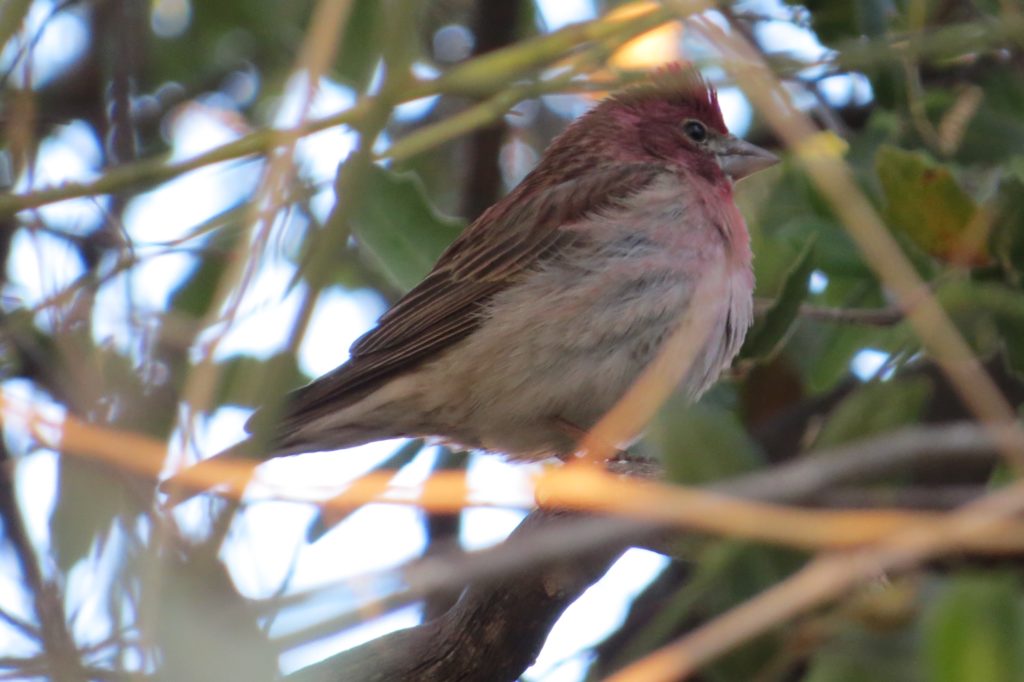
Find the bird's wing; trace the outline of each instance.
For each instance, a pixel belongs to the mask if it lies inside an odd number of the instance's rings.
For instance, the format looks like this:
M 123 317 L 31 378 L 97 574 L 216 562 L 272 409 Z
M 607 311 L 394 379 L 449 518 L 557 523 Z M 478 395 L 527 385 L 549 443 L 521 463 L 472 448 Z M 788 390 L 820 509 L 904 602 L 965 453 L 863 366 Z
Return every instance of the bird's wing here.
M 530 188 L 522 186 L 489 209 L 448 247 L 427 277 L 381 317 L 376 327 L 352 344 L 350 361 L 286 397 L 281 421 L 276 427 L 259 423 L 259 414 L 248 426 L 251 431 L 268 427 L 273 434 L 287 433 L 295 426 L 351 403 L 397 373 L 440 353 L 475 330 L 482 323 L 481 310 L 497 292 L 517 282 L 522 276 L 555 251 L 561 250 L 581 238 L 580 233 L 559 229 L 590 214 L 615 207 L 650 184 L 666 168 L 655 164 L 633 164 L 594 170 L 529 197 Z

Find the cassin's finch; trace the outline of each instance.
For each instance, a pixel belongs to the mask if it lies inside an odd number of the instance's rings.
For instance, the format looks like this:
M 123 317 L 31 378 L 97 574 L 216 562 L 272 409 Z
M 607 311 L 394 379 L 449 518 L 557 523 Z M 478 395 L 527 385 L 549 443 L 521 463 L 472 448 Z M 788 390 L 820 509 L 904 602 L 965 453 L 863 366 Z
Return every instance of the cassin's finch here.
M 676 66 L 659 72 L 646 84 L 630 88 L 601 102 L 553 141 L 534 170 L 508 195 L 485 212 L 445 251 L 429 275 L 381 318 L 376 327 L 352 345 L 350 361 L 289 396 L 279 416 L 259 415 L 249 426 L 273 455 L 337 449 L 398 436 L 433 436 L 464 447 L 486 449 L 525 459 L 573 453 L 580 433 L 592 427 L 624 394 L 688 314 L 696 286 L 711 269 L 721 275 L 706 312 L 711 331 L 683 375 L 682 390 L 695 400 L 733 360 L 751 323 L 753 279 L 748 231 L 731 195 L 734 181 L 778 162 L 775 156 L 727 133 L 714 91 L 693 68 Z

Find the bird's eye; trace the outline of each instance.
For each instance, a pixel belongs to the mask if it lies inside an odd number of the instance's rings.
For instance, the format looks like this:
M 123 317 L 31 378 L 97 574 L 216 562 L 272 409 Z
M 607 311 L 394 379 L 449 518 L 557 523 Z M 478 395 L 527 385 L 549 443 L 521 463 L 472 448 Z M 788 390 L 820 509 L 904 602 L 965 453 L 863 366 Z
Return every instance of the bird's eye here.
M 707 139 L 708 133 L 706 126 L 701 122 L 694 120 L 689 120 L 684 123 L 683 128 L 684 133 L 692 140 L 699 143 L 703 142 Z

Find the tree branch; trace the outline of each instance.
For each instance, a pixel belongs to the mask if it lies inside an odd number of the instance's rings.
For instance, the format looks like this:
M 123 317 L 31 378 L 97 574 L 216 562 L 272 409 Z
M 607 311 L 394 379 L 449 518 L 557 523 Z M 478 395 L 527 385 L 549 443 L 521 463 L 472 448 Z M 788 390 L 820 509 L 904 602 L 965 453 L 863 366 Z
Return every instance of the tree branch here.
M 24 580 L 24 586 L 31 594 L 33 606 L 40 629 L 41 642 L 46 660 L 46 675 L 57 682 L 86 680 L 87 676 L 82 667 L 75 644 L 68 629 L 60 595 L 57 586 L 44 578 L 18 507 L 13 478 L 14 463 L 9 456 L 2 439 L 0 439 L 0 517 L 6 538 L 12 547 Z
M 618 23 L 599 20 L 577 25 L 468 61 L 436 80 L 417 83 L 402 92 L 396 104 L 436 94 L 450 93 L 494 96 L 494 100 L 474 112 L 482 124 L 491 121 L 483 115 L 507 98 L 500 97 L 512 80 L 543 67 L 584 43 L 598 41 L 622 43 L 669 19 L 676 12 L 665 10 L 622 23 L 614 30 L 606 24 Z M 357 123 L 373 108 L 371 98 L 364 98 L 351 108 L 327 117 L 310 121 L 299 130 L 263 129 L 179 163 L 170 163 L 162 156 L 120 166 L 91 182 L 70 182 L 25 193 L 0 195 L 0 216 L 72 198 L 114 193 L 124 189 L 151 186 L 208 165 L 269 152 L 293 138 L 311 134 L 334 126 Z M 948 26 L 912 40 L 903 35 L 844 45 L 821 64 L 791 64 L 779 72 L 803 70 L 808 66 L 833 65 L 836 72 L 864 69 L 910 56 L 920 59 L 949 59 L 1014 42 L 1024 29 L 1024 19 L 1007 17 L 997 22 L 977 21 Z M 569 89 L 554 79 L 545 83 L 561 92 Z M 610 82 L 602 87 L 611 88 L 616 84 Z M 547 91 L 538 86 L 537 94 Z
M 625 21 L 602 18 L 578 24 L 501 49 L 464 62 L 433 81 L 414 81 L 396 93 L 394 105 L 441 93 L 471 94 L 478 96 L 503 93 L 510 82 L 544 67 L 585 44 L 609 42 L 620 44 L 674 17 L 675 10 L 659 9 Z M 92 182 L 71 182 L 26 193 L 0 195 L 0 217 L 70 198 L 114 193 L 125 189 L 158 184 L 193 170 L 220 162 L 271 152 L 280 146 L 290 144 L 297 138 L 339 125 L 356 125 L 375 112 L 374 97 L 364 97 L 348 109 L 330 116 L 309 121 L 301 127 L 288 129 L 263 129 L 194 157 L 177 163 L 168 163 L 166 157 L 160 156 L 116 167 Z M 557 78 L 547 84 L 559 90 L 564 90 L 564 82 Z M 474 123 L 480 125 L 490 121 L 482 120 Z M 382 156 L 395 157 L 385 152 Z
M 532 566 L 525 572 L 506 573 L 496 580 L 482 581 L 467 588 L 455 606 L 442 616 L 417 627 L 402 630 L 306 668 L 288 677 L 289 682 L 325 682 L 329 680 L 448 682 L 476 680 L 515 680 L 535 659 L 550 629 L 566 607 L 603 574 L 611 563 L 627 546 L 622 542 L 579 555 L 568 555 Z M 511 536 L 527 541 L 535 532 L 560 526 L 568 514 L 538 511 L 529 515 Z
M 398 632 L 329 658 L 288 678 L 290 682 L 333 680 L 514 680 L 531 663 L 555 620 L 628 546 L 644 546 L 665 552 L 679 538 L 679 531 L 632 519 L 574 515 L 534 511 L 505 542 L 489 550 L 429 558 L 406 570 L 406 589 L 360 611 L 380 613 L 420 599 L 433 592 L 472 583 L 455 607 L 441 618 Z M 712 490 L 762 501 L 789 503 L 804 501 L 835 487 L 868 482 L 925 465 L 946 467 L 954 463 L 993 464 L 997 459 L 994 434 L 972 423 L 958 423 L 946 426 L 915 427 L 835 449 L 814 453 L 795 462 L 712 486 Z M 619 471 L 636 471 L 648 477 L 657 471 L 649 462 L 615 464 Z M 343 617 L 330 624 L 335 628 L 356 624 L 357 619 Z

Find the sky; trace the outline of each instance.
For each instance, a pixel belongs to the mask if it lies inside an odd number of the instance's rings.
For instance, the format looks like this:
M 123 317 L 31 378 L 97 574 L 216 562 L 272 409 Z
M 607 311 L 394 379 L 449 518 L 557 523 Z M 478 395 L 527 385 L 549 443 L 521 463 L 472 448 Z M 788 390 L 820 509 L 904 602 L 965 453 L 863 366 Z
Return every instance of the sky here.
M 305 531 L 315 512 L 308 504 L 262 500 L 247 509 L 233 530 L 223 556 L 241 593 L 256 599 L 274 595 L 290 572 L 289 592 L 334 585 L 343 597 L 332 602 L 336 611 L 359 605 L 361 591 L 347 588 L 345 582 L 380 575 L 421 554 L 426 543 L 419 512 L 407 506 L 370 505 L 316 542 L 306 546 Z M 254 192 L 261 170 L 259 163 L 244 160 L 208 167 L 189 173 L 133 198 L 124 213 L 124 228 L 145 258 L 143 264 L 102 287 L 94 321 L 96 340 L 142 360 L 145 352 L 132 328 L 134 310 L 163 310 L 171 292 L 196 263 L 187 253 L 164 254 L 168 242 L 187 238 L 197 224 Z M 667 562 L 648 551 L 631 550 L 561 618 L 525 679 L 540 682 L 574 682 L 581 679 L 588 660 L 585 652 L 620 624 L 630 601 Z M 245 297 L 241 315 L 217 350 L 220 359 L 241 353 L 265 357 L 283 348 L 302 294 L 301 285 L 288 290 L 295 266 L 280 254 L 272 255 Z M 299 354 L 300 368 L 313 377 L 345 361 L 349 344 L 370 327 L 386 307 L 376 293 L 332 288 L 321 295 Z M 502 540 L 518 524 L 530 502 L 529 475 L 536 465 L 509 464 L 494 456 L 472 455 L 469 473 L 471 486 L 483 499 L 505 501 L 511 508 L 467 510 L 459 539 L 467 549 L 486 547 Z M 2 292 L 5 307 L 34 306 L 82 275 L 81 263 L 59 237 L 23 231 L 14 239 L 8 267 L 11 284 Z M 399 444 L 391 440 L 339 453 L 321 453 L 269 463 L 261 469 L 261 480 L 275 483 L 253 488 L 253 499 L 263 499 L 278 488 L 310 491 L 311 495 L 335 492 L 391 454 Z M 239 82 L 235 102 L 226 94 L 211 95 L 181 109 L 165 124 L 174 159 L 188 158 L 238 137 L 242 131 L 234 109 L 257 91 L 259 82 Z M 41 145 L 35 176 L 17 178 L 16 191 L 97 177 L 101 160 L 100 143 L 84 123 L 72 122 L 58 127 Z M 55 454 L 41 452 L 19 459 L 17 481 L 31 536 L 42 554 L 46 553 L 49 514 L 54 505 Z M 312 204 L 322 218 L 334 202 L 332 181 L 339 161 L 351 150 L 354 135 L 337 127 L 301 141 L 296 154 L 301 171 L 324 188 Z M 84 23 L 70 10 L 48 23 L 35 50 L 33 79 L 37 85 L 59 73 L 81 53 L 88 41 Z M 289 653 L 280 662 L 285 672 L 420 620 L 419 608 L 413 606 Z M 110 546 L 72 571 L 67 584 L 68 597 L 82 604 L 82 628 L 104 629 L 94 586 L 105 574 L 122 538 L 115 533 Z M 761 28 L 763 42 L 814 56 L 825 51 L 811 33 L 786 20 L 792 10 L 775 0 L 746 3 L 780 19 Z M 240 439 L 247 410 L 226 406 L 198 422 L 197 452 L 207 456 Z M 104 197 L 65 201 L 40 209 L 44 219 L 73 233 L 87 233 L 104 218 Z M 592 0 L 538 0 L 539 16 L 547 31 L 596 16 Z M 173 37 L 188 28 L 190 0 L 155 0 L 153 27 L 158 36 Z M 323 78 L 310 114 L 316 116 L 339 111 L 354 102 L 351 90 Z M 723 87 L 719 98 L 729 127 L 742 135 L 751 118 L 750 106 L 738 89 Z M 29 615 L 29 605 L 18 586 L 10 555 L 0 555 L 0 603 L 21 605 L 18 611 Z M 844 76 L 825 80 L 825 95 L 837 101 L 871 97 L 863 82 Z M 434 453 L 428 448 L 397 476 L 398 483 L 415 486 L 428 474 Z M 274 121 L 282 126 L 294 120 L 302 79 L 291 80 Z M 860 377 L 874 376 L 888 356 L 868 348 L 854 358 L 851 368 Z M 297 611 L 275 620 L 271 636 L 284 636 L 316 615 Z M 33 33 L 54 7 L 52 0 L 35 0 L 28 21 Z M 28 645 L 0 623 L 0 651 L 15 651 Z M 23 380 L 4 383 L 4 393 L 28 399 L 40 399 Z M 432 98 L 408 104 L 397 115 L 414 119 L 434 104 Z M 202 519 L 198 502 L 177 512 L 186 528 Z M 465 29 L 447 26 L 447 42 L 458 46 Z M 810 288 L 819 292 L 829 285 L 823 273 L 814 273 Z M 0 55 L 0 66 L 7 67 L 11 51 Z M 37 320 L 44 328 L 51 324 L 45 312 Z

